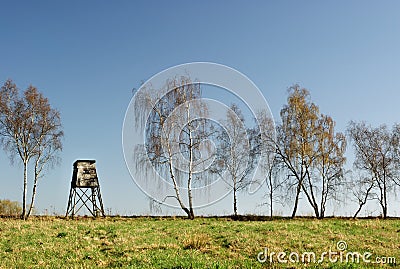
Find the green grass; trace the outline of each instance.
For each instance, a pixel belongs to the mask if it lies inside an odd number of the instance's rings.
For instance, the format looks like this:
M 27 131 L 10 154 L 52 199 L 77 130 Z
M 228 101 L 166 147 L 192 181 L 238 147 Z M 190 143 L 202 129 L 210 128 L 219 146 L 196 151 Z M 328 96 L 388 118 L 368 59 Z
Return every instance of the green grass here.
M 327 257 L 322 264 L 306 263 L 278 263 L 275 255 L 273 263 L 259 263 L 256 255 L 266 247 L 272 252 L 295 252 L 300 253 L 314 251 L 318 259 L 322 252 L 336 249 L 336 243 L 341 240 L 346 241 L 349 251 L 362 253 L 366 251 L 373 253 L 370 259 L 374 261 L 376 257 L 396 257 L 400 260 L 400 220 L 363 219 L 359 220 L 335 219 L 318 220 L 314 219 L 278 219 L 271 221 L 234 221 L 224 218 L 198 218 L 192 221 L 179 218 L 121 218 L 66 220 L 58 218 L 33 218 L 27 221 L 11 219 L 0 219 L 0 268 L 95 268 L 99 267 L 148 268 L 355 268 L 376 268 L 376 265 L 362 263 L 330 263 Z M 389 268 L 396 266 L 386 264 L 378 267 Z

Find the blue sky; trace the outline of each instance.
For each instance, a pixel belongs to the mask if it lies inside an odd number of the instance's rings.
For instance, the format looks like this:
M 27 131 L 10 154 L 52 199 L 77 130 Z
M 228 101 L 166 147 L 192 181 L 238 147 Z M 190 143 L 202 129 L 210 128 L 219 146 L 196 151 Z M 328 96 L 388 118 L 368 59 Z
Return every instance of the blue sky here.
M 97 160 L 101 185 L 105 206 L 120 214 L 148 214 L 148 201 L 132 181 L 124 163 L 121 142 L 121 130 L 125 111 L 132 96 L 131 89 L 140 87 L 141 82 L 168 67 L 192 61 L 210 61 L 233 67 L 248 76 L 264 93 L 276 118 L 286 99 L 286 89 L 296 82 L 310 90 L 313 100 L 319 105 L 322 112 L 331 115 L 337 122 L 338 130 L 343 131 L 350 120 L 366 120 L 374 125 L 399 121 L 400 73 L 400 1 L 263 1 L 243 2 L 204 1 L 200 3 L 181 1 L 3 1 L 1 5 L 0 28 L 0 83 L 11 77 L 22 90 L 30 84 L 38 87 L 61 113 L 65 134 L 61 165 L 50 171 L 39 185 L 37 205 L 39 211 L 53 208 L 60 213 L 65 212 L 73 163 L 76 159 L 93 158 Z M 0 198 L 20 200 L 22 184 L 22 171 L 18 165 L 11 166 L 2 150 L 0 156 Z M 244 197 L 241 212 L 255 212 L 262 211 L 252 200 Z M 219 212 L 231 213 L 229 201 L 215 206 Z

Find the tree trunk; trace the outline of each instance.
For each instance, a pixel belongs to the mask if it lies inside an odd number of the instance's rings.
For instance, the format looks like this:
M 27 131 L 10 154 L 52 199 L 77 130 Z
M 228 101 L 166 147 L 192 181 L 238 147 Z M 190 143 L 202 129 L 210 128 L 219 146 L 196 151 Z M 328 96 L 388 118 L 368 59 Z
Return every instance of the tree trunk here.
M 181 208 L 188 216 L 188 218 L 192 218 L 192 215 L 189 209 L 184 205 L 182 200 L 181 199 L 179 189 L 177 183 L 175 179 L 175 175 L 174 175 L 172 162 L 170 159 L 168 163 L 169 166 L 170 176 L 173 183 L 174 188 L 176 196 L 173 198 L 176 198 Z
M 234 213 L 234 217 L 237 218 L 237 200 L 236 187 L 234 187 L 233 190 L 233 205 Z
M 320 212 L 320 218 L 322 219 L 325 217 L 326 203 L 328 199 L 328 193 L 329 195 L 328 187 L 329 189 L 327 182 L 328 180 L 323 174 L 322 179 L 322 190 L 321 195 Z
M 359 201 L 359 207 L 353 216 L 353 219 L 355 219 L 358 215 L 362 208 L 366 203 L 368 198 L 369 193 L 367 190 L 367 193 L 364 198 L 363 200 Z
M 24 172 L 23 185 L 23 189 L 22 206 L 22 210 L 21 219 L 25 220 L 26 218 L 26 206 L 27 188 L 27 166 L 28 164 L 25 160 L 24 162 Z
M 386 219 L 387 217 L 387 192 L 386 184 L 386 180 L 385 178 L 384 189 L 384 201 L 383 214 L 383 218 Z
M 322 195 L 320 207 L 320 217 L 321 219 L 325 217 L 326 206 L 327 198 L 328 200 L 327 194 L 328 196 L 328 192 L 324 192 L 323 194 L 322 192 Z
M 189 216 L 190 219 L 194 219 L 194 215 L 192 197 L 191 184 L 192 178 L 193 174 L 192 176 L 193 166 L 192 168 L 193 162 L 193 144 L 191 128 L 190 123 L 189 126 L 189 150 L 189 161 L 188 186 L 187 184 L 188 192 L 188 199 L 190 215 Z M 188 117 L 189 119 L 189 115 L 188 113 Z
M 315 199 L 314 202 L 310 201 L 310 203 L 314 211 L 315 215 L 316 218 L 318 219 L 322 218 L 321 217 L 318 207 L 319 206 L 315 203 Z
M 269 197 L 270 199 L 270 217 L 272 220 L 273 216 L 273 193 L 271 189 Z
M 31 202 L 29 208 L 26 218 L 30 218 L 29 217 L 32 212 L 33 206 L 34 208 L 34 203 L 36 194 L 37 184 L 39 176 L 39 174 L 37 170 L 38 161 L 36 161 L 35 166 L 35 174 L 33 187 L 32 192 Z
M 385 186 L 385 182 L 382 183 L 382 186 L 380 182 L 378 182 L 378 186 L 380 191 L 380 194 L 379 203 L 382 209 L 381 217 L 384 219 L 388 218 L 387 217 L 387 204 L 385 192 L 386 191 Z
M 325 216 L 325 206 L 322 208 L 321 206 L 320 214 L 320 219 L 323 219 Z M 322 206 L 324 205 L 320 205 Z
M 192 194 L 190 186 L 188 186 L 188 192 L 189 208 L 189 213 L 188 217 L 193 220 L 195 216 L 194 217 L 194 213 L 192 201 Z M 190 182 L 187 184 L 190 185 Z
M 309 203 L 313 209 L 315 214 L 315 217 L 319 219 L 320 217 L 318 206 L 315 200 L 315 198 L 312 191 L 312 186 L 310 186 L 310 193 L 307 192 L 307 189 L 306 189 L 303 184 L 303 190 L 306 196 Z
M 364 204 L 362 202 L 361 204 L 360 202 L 359 207 L 353 216 L 353 219 L 357 218 L 358 215 L 362 208 Z
M 187 216 L 191 219 L 194 219 L 193 203 L 192 198 L 191 184 L 192 178 L 192 173 L 191 168 L 189 172 L 188 187 L 187 185 L 188 191 L 188 195 L 189 211 L 189 216 Z M 191 166 L 191 163 L 188 165 Z
M 191 213 L 189 209 L 185 207 L 182 207 L 183 210 L 187 215 L 189 219 L 193 219 Z
M 36 193 L 37 184 L 37 180 L 35 180 L 33 187 L 31 201 L 30 206 L 29 204 L 29 209 L 26 216 L 26 218 L 27 220 L 32 212 L 32 210 L 34 206 L 34 201 Z
M 297 187 L 296 191 L 296 195 L 295 199 L 294 206 L 292 213 L 291 218 L 294 218 L 296 214 L 297 210 L 299 197 L 301 190 L 301 183 L 299 183 L 299 185 Z
M 387 217 L 387 204 L 386 197 L 385 193 L 383 193 L 382 198 L 382 200 L 380 204 L 381 204 L 382 210 L 382 215 L 383 219 L 386 219 Z
M 306 185 L 302 185 L 303 190 L 306 195 L 307 198 L 314 211 L 316 218 L 320 219 L 320 214 L 318 206 L 318 204 L 316 201 L 316 199 L 313 190 L 313 186 L 308 168 L 307 169 L 306 173 L 307 175 L 307 179 L 309 186 L 309 192 L 307 189 L 305 186 Z
M 359 207 L 357 211 L 355 213 L 353 217 L 355 219 L 361 210 L 362 208 L 367 202 L 369 194 L 374 186 L 373 182 L 366 191 L 365 195 L 363 200 L 360 200 L 359 198 Z
M 273 167 L 271 167 L 269 168 L 268 179 L 269 187 L 270 189 L 269 194 L 270 210 L 270 217 L 272 220 L 273 216 L 273 193 L 274 191 L 273 186 L 272 175 L 272 171 Z
M 188 216 L 188 218 L 192 219 L 193 217 L 192 210 L 189 210 L 183 203 L 181 199 L 179 190 L 175 180 L 174 176 L 171 176 L 172 182 L 173 180 L 174 188 L 176 196 L 175 198 L 177 199 L 179 204 L 181 208 Z M 188 194 L 191 195 L 189 191 L 188 190 Z

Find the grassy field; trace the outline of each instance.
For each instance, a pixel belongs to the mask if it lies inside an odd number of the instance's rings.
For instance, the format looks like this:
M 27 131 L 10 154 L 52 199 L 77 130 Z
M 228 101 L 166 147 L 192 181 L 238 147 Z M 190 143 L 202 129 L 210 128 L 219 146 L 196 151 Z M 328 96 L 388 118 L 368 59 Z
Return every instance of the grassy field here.
M 393 257 L 400 259 L 400 220 L 362 219 L 358 220 L 338 219 L 277 219 L 270 221 L 233 221 L 227 218 L 198 218 L 192 221 L 179 218 L 119 218 L 66 220 L 50 218 L 36 218 L 26 221 L 11 219 L 0 219 L 0 268 L 95 268 L 99 267 L 150 268 L 376 268 L 377 264 L 369 264 L 362 261 L 358 263 L 343 258 L 350 252 L 372 252 L 368 260 L 376 262 L 376 258 Z M 270 253 L 286 252 L 286 260 L 292 251 L 299 254 L 299 262 L 279 263 L 275 254 L 272 264 L 269 260 L 262 263 L 257 260 L 258 253 L 262 252 L 266 247 Z M 318 261 L 323 252 L 336 251 L 338 241 L 346 241 L 347 249 L 341 253 L 331 254 L 332 261 L 336 258 L 339 262 L 330 262 L 327 255 L 322 263 L 310 263 L 306 255 L 303 263 L 300 256 L 305 252 L 315 252 Z M 378 266 L 386 268 L 396 267 L 395 263 Z M 296 261 L 296 254 L 291 254 L 292 261 Z M 261 260 L 266 255 L 260 255 Z

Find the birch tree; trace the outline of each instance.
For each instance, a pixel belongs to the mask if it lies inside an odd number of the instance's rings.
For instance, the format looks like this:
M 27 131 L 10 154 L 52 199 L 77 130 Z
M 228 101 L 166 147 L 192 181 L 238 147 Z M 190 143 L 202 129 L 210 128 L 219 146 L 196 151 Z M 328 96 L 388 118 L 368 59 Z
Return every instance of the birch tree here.
M 321 114 L 317 105 L 312 102 L 309 91 L 296 85 L 289 88 L 289 93 L 288 102 L 281 111 L 281 124 L 277 124 L 277 137 L 275 141 L 276 149 L 276 157 L 284 169 L 283 171 L 286 175 L 285 185 L 287 189 L 288 197 L 294 195 L 292 216 L 293 218 L 296 214 L 301 193 L 305 195 L 317 218 L 323 218 L 325 215 L 327 201 L 336 197 L 336 193 L 343 180 L 343 166 L 346 160 L 344 156 L 346 145 L 346 140 L 344 135 L 340 133 L 336 133 L 334 129 L 335 123 L 331 117 Z
M 217 166 L 212 170 L 221 177 L 232 191 L 233 197 L 233 209 L 234 217 L 238 217 L 238 200 L 237 196 L 239 192 L 247 188 L 252 181 L 251 175 L 255 165 L 256 165 L 256 145 L 254 141 L 256 133 L 252 129 L 246 128 L 244 116 L 240 108 L 236 105 L 232 104 L 226 113 L 226 118 L 222 122 L 224 128 L 220 128 L 217 138 L 219 145 L 217 148 L 217 158 L 216 162 Z
M 175 195 L 166 197 L 165 199 L 173 198 L 177 201 L 180 207 L 190 219 L 194 218 L 192 187 L 196 178 L 197 172 L 205 161 L 204 157 L 209 149 L 204 141 L 210 135 L 206 120 L 207 114 L 207 107 L 201 100 L 201 91 L 200 84 L 194 82 L 188 77 L 170 78 L 166 83 L 163 90 L 153 89 L 150 84 L 146 90 L 139 91 L 135 99 L 136 121 L 136 126 L 145 129 L 145 145 L 136 146 L 135 152 L 143 157 L 137 159 L 137 167 L 143 170 L 151 169 L 150 164 L 161 174 L 172 183 Z M 186 203 L 181 191 L 186 188 Z
M 51 107 L 47 99 L 41 93 L 37 92 L 36 88 L 31 88 L 25 92 L 25 97 L 34 119 L 34 128 L 32 136 L 33 142 L 35 145 L 33 160 L 34 163 L 33 168 L 33 184 L 31 198 L 27 215 L 29 217 L 34 207 L 35 199 L 37 191 L 38 180 L 43 177 L 47 168 L 51 168 L 59 162 L 58 152 L 62 151 L 62 139 L 64 134 L 62 130 L 60 115 L 59 111 Z
M 277 153 L 277 145 L 275 133 L 275 125 L 272 119 L 268 116 L 269 112 L 265 111 L 259 111 L 257 117 L 260 131 L 257 142 L 259 145 L 259 153 L 267 155 L 262 159 L 266 161 L 260 164 L 263 171 L 265 175 L 265 179 L 267 187 L 267 201 L 266 203 L 269 207 L 270 216 L 272 219 L 274 212 L 274 204 L 277 202 L 282 203 L 281 194 L 280 192 L 285 185 L 285 177 L 283 177 L 281 172 L 282 168 L 282 163 L 280 163 Z
M 359 181 L 361 185 L 359 188 L 364 189 L 364 198 L 360 198 L 360 207 L 354 216 L 356 216 L 369 199 L 377 200 L 382 210 L 383 219 L 387 217 L 388 207 L 388 197 L 391 191 L 393 191 L 399 174 L 398 165 L 398 129 L 396 124 L 391 132 L 385 124 L 375 128 L 363 122 L 355 123 L 357 122 L 350 122 L 347 130 L 353 144 L 355 155 L 354 167 L 362 172 L 366 175 L 363 180 Z
M 43 174 L 44 168 L 48 163 L 55 158 L 57 152 L 61 150 L 61 139 L 63 136 L 59 112 L 51 107 L 47 99 L 34 87 L 30 86 L 24 91 L 22 96 L 20 96 L 18 87 L 11 80 L 7 80 L 0 90 L 0 140 L 3 147 L 9 154 L 10 159 L 13 163 L 16 157 L 21 160 L 23 167 L 23 182 L 22 209 L 21 218 L 26 219 L 32 211 L 37 187 L 38 180 Z M 33 187 L 30 206 L 27 213 L 28 165 L 33 158 L 35 161 Z
M 327 201 L 331 199 L 339 199 L 338 189 L 344 184 L 344 173 L 343 166 L 346 159 L 344 155 L 346 148 L 346 141 L 345 136 L 341 133 L 335 133 L 334 127 L 335 123 L 330 116 L 320 115 L 315 133 L 315 148 L 313 154 L 313 161 L 310 167 L 307 168 L 307 174 L 306 179 L 302 187 L 307 198 L 314 211 L 317 218 L 323 218 L 325 215 Z
M 281 111 L 281 124 L 277 126 L 277 154 L 280 162 L 285 166 L 287 173 L 287 187 L 288 191 L 294 191 L 293 210 L 291 216 L 295 217 L 298 207 L 301 192 L 305 189 L 306 179 L 310 180 L 310 174 L 314 160 L 316 157 L 315 149 L 316 145 L 316 134 L 319 115 L 319 109 L 315 104 L 311 102 L 309 91 L 297 85 L 293 85 L 289 90 L 288 104 L 283 107 Z M 317 216 L 320 213 L 315 212 Z M 311 187 L 310 191 L 314 191 Z

